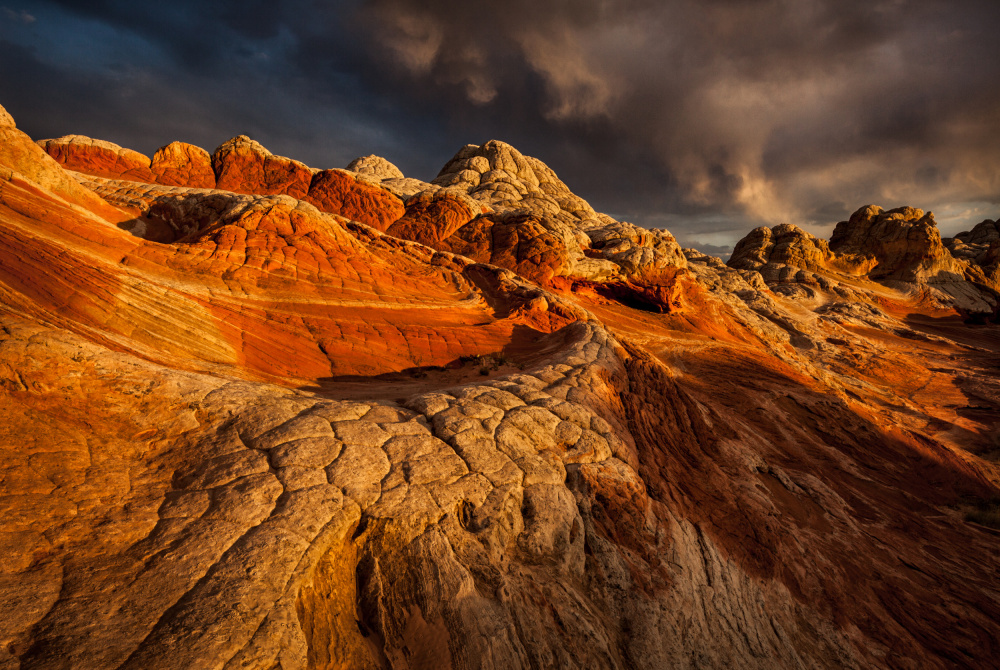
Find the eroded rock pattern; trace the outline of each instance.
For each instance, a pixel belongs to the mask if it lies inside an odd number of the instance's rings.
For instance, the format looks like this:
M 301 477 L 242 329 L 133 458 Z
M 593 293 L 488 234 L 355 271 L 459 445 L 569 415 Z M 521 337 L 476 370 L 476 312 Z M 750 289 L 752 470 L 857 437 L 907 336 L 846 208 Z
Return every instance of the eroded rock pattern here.
M 728 265 L 736 269 L 759 272 L 766 284 L 786 295 L 815 297 L 814 287 L 848 298 L 866 292 L 875 302 L 884 285 L 908 292 L 929 303 L 958 310 L 967 316 L 982 318 L 996 315 L 1000 302 L 996 254 L 990 255 L 989 244 L 999 238 L 992 221 L 984 221 L 971 232 L 960 233 L 956 238 L 942 240 L 931 213 L 908 207 L 885 211 L 881 207 L 870 205 L 857 210 L 848 221 L 837 224 L 829 244 L 789 224 L 755 229 L 736 245 Z
M 211 157 L 205 149 L 186 143 L 174 142 L 159 149 L 152 158 L 150 168 L 155 182 L 159 184 L 213 189 L 216 185 L 216 179 L 212 166 Z
M 404 203 L 390 191 L 382 187 L 377 180 L 369 180 L 360 174 L 353 174 L 347 171 L 333 169 L 320 171 L 313 177 L 305 200 L 317 206 L 320 210 L 338 214 L 347 218 L 365 223 L 383 231 L 404 214 Z
M 970 281 L 981 283 L 1000 293 L 1000 226 L 996 221 L 984 220 L 969 231 L 965 231 L 944 242 L 953 256 L 967 261 L 966 278 Z
M 269 195 L 280 194 L 301 198 L 308 193 L 313 173 L 309 167 L 300 162 L 274 155 L 260 144 L 247 136 L 240 135 L 224 143 L 216 149 L 211 158 L 216 178 L 216 184 L 219 189 L 243 193 Z
M 392 165 L 369 156 L 330 177 L 392 195 L 383 218 L 365 223 L 309 203 L 296 164 L 275 163 L 247 142 L 234 148 L 232 184 L 271 184 L 276 193 L 173 184 L 67 172 L 14 127 L 0 107 L 3 179 L 0 183 L 0 482 L 0 668 L 802 668 L 991 668 L 1000 652 L 1000 553 L 996 532 L 972 515 L 1000 493 L 1000 383 L 995 366 L 1000 340 L 996 325 L 967 326 L 954 306 L 933 298 L 926 282 L 875 283 L 858 262 L 791 226 L 756 230 L 731 265 L 676 245 L 672 237 L 595 214 L 539 163 L 498 142 L 461 150 L 436 181 L 408 194 Z M 170 165 L 196 164 L 200 152 L 173 150 Z M 356 211 L 376 213 L 385 202 L 370 198 Z
M 962 279 L 962 269 L 944 246 L 932 214 L 909 206 L 885 211 L 879 206 L 869 206 L 856 211 L 848 221 L 838 223 L 830 242 L 830 248 L 837 252 L 873 256 L 877 263 L 868 274 L 874 279 L 895 279 L 908 282 L 933 280 L 944 282 Z
M 127 179 L 141 181 L 152 181 L 153 175 L 150 169 L 151 161 L 149 157 L 130 149 L 123 148 L 113 143 L 78 135 L 68 135 L 60 138 L 40 141 L 39 145 L 51 156 L 68 169 L 105 177 Z

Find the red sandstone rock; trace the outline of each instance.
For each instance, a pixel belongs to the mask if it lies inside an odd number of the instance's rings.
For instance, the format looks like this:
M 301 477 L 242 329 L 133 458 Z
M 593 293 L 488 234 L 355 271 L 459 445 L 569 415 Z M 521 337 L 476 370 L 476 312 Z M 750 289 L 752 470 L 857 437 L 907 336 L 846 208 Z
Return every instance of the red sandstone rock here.
M 342 170 L 332 169 L 318 172 L 313 178 L 307 194 L 303 198 L 323 211 L 337 214 L 346 218 L 368 224 L 383 232 L 405 212 L 403 203 L 399 198 L 386 189 L 373 183 L 359 179 L 350 173 Z
M 212 189 L 216 187 L 216 181 L 212 166 L 211 158 L 207 151 L 199 147 L 181 142 L 173 142 L 158 150 L 153 156 L 150 167 L 154 180 L 159 184 Z
M 482 206 L 468 198 L 462 199 L 445 193 L 443 194 L 429 194 L 416 196 L 407 201 L 404 215 L 392 224 L 386 231 L 391 235 L 414 241 L 439 249 L 442 242 L 477 216 L 484 213 Z
M 216 178 L 216 188 L 241 193 L 265 195 L 274 194 L 283 194 L 301 199 L 308 193 L 313 174 L 312 170 L 300 162 L 274 155 L 260 144 L 243 134 L 225 142 L 212 155 L 212 165 Z
M 68 135 L 57 139 L 40 140 L 39 144 L 47 153 L 68 169 L 95 176 L 149 182 L 154 180 L 150 167 L 151 159 L 140 153 L 103 140 L 97 140 L 78 135 Z
M 439 248 L 466 256 L 480 262 L 485 262 L 507 268 L 528 279 L 543 286 L 548 285 L 554 277 L 567 274 L 569 262 L 566 248 L 562 241 L 545 228 L 538 219 L 528 215 L 503 216 L 483 215 L 473 220 L 442 241 Z

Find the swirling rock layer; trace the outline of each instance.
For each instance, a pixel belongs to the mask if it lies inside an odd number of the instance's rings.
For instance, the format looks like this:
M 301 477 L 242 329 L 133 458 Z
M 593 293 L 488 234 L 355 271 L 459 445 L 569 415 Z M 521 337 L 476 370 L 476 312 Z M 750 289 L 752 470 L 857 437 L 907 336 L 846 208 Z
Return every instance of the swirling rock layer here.
M 0 107 L 0 449 L 0 553 L 0 668 L 800 668 L 990 668 L 1000 654 L 1000 556 L 989 505 L 999 494 L 1000 336 L 995 325 L 965 326 L 958 311 L 911 288 L 879 284 L 798 228 L 754 233 L 735 269 L 695 252 L 681 253 L 669 233 L 645 230 L 594 212 L 541 163 L 497 142 L 463 148 L 434 184 L 406 178 L 384 158 L 364 157 L 343 170 L 315 171 L 239 138 L 213 156 L 211 181 L 200 149 L 170 145 L 148 164 L 152 175 L 112 172 L 80 159 L 72 175 L 16 129 Z M 763 273 L 769 264 L 800 268 L 806 280 Z

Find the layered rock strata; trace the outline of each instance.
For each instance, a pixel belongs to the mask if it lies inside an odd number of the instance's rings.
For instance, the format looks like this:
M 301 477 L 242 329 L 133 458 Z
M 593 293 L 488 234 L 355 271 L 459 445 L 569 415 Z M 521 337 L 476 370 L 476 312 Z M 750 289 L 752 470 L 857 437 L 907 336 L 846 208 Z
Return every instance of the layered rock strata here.
M 1000 653 L 1000 557 L 987 509 L 1000 492 L 1000 382 L 994 365 L 1000 342 L 995 326 L 966 326 L 955 307 L 925 299 L 917 282 L 875 283 L 869 271 L 884 260 L 825 244 L 792 227 L 754 233 L 730 268 L 710 256 L 678 250 L 672 237 L 596 214 L 540 163 L 496 142 L 464 148 L 432 184 L 406 179 L 385 160 L 367 156 L 329 178 L 399 200 L 360 199 L 357 211 L 385 214 L 368 222 L 342 214 L 350 198 L 309 201 L 319 173 L 239 141 L 214 164 L 236 166 L 214 183 L 165 184 L 104 174 L 71 174 L 20 132 L 0 107 L 0 447 L 4 448 L 0 526 L 0 668 L 511 668 L 526 667 L 651 668 L 989 668 Z M 174 148 L 160 164 L 204 164 L 202 153 Z M 778 266 L 801 269 L 809 296 L 772 290 L 801 281 Z M 924 216 L 892 219 L 925 230 Z M 918 273 L 945 266 L 917 259 Z

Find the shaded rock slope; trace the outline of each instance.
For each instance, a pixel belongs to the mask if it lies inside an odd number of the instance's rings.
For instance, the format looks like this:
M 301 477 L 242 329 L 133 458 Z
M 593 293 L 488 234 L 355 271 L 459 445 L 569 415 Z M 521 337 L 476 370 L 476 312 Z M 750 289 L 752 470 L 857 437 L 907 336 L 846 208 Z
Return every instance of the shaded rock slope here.
M 996 223 L 942 241 L 929 213 L 864 207 L 824 242 L 791 225 L 754 230 L 728 263 L 679 247 L 673 237 L 598 214 L 542 163 L 498 141 L 466 146 L 430 183 L 407 177 L 382 157 L 363 156 L 344 169 L 314 169 L 238 136 L 212 152 L 175 141 L 150 158 L 106 142 L 74 136 L 34 143 L 0 107 L 0 610 L 0 668 L 992 668 L 1000 656 L 1000 391 Z

